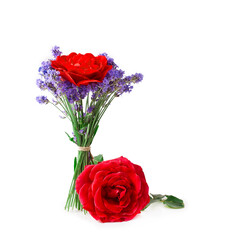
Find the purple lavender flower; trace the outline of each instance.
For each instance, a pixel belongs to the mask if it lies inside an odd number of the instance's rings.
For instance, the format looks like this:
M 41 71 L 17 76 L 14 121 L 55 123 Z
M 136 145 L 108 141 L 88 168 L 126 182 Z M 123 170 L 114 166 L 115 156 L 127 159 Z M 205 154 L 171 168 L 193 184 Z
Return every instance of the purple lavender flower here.
M 94 107 L 95 106 L 90 106 L 87 110 L 88 113 L 91 113 L 93 111 Z
M 96 100 L 97 96 L 96 92 L 94 92 L 91 97 L 92 100 Z
M 98 84 L 96 83 L 90 83 L 92 93 L 93 92 L 94 92 L 98 90 Z
M 46 96 L 37 96 L 36 99 L 39 104 L 47 104 L 49 101 Z
M 78 92 L 78 93 L 81 99 L 84 99 L 88 94 L 91 90 L 91 87 L 85 86 L 86 85 L 82 85 L 78 87 L 77 86 Z
M 42 90 L 46 90 L 47 88 L 46 84 L 44 83 L 45 82 L 40 79 L 37 79 L 36 82 L 37 86 Z
M 55 83 L 50 82 L 48 83 L 46 83 L 47 89 L 52 92 L 55 93 L 57 89 L 56 88 L 54 84 Z
M 123 92 L 129 92 L 130 94 L 131 90 L 132 92 L 133 86 L 129 85 L 125 85 L 123 88 Z
M 113 68 L 107 73 L 106 78 L 111 79 L 115 79 L 122 78 L 124 74 L 124 71 L 120 69 L 115 69 Z
M 141 73 L 137 73 L 133 75 L 132 76 L 132 82 L 134 83 L 138 83 L 142 81 L 143 79 L 143 75 Z
M 57 46 L 54 46 L 52 49 L 52 53 L 55 59 L 58 55 L 59 57 L 62 53 L 59 49 L 61 48 Z
M 72 133 L 74 142 L 75 141 L 76 143 L 77 140 L 75 135 L 73 131 Z
M 112 68 L 117 68 L 118 67 L 116 63 L 115 65 L 114 59 L 109 57 L 107 53 L 103 53 L 99 55 L 104 56 L 107 58 L 108 64 L 108 65 L 112 65 L 114 67 Z
M 80 99 L 76 88 L 73 88 L 69 89 L 66 93 L 66 95 L 68 100 L 71 104 L 75 102 L 75 101 L 79 101 Z
M 78 112 L 79 112 L 83 109 L 82 105 L 76 104 L 74 104 L 74 109 Z
M 51 62 L 49 61 L 43 61 L 41 64 L 41 65 L 38 71 L 43 74 L 47 73 L 47 69 L 48 71 L 51 67 Z
M 82 129 L 78 132 L 81 134 L 83 134 L 84 133 L 84 129 Z
M 126 83 L 130 83 L 132 79 L 132 77 L 131 76 L 127 76 L 122 80 Z

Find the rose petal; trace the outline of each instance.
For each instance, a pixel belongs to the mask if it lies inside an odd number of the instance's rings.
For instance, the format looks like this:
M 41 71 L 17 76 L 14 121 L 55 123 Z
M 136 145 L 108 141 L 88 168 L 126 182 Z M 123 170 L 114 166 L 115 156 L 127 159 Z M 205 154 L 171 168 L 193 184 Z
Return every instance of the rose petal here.
M 94 211 L 95 209 L 95 207 L 92 195 L 90 191 L 91 191 L 90 188 L 91 184 L 89 183 L 87 183 L 83 185 L 79 192 L 79 199 L 81 203 L 82 204 L 84 209 L 88 211 Z
M 84 184 L 87 183 L 91 182 L 90 177 L 89 179 L 89 175 L 91 171 L 94 166 L 95 165 L 87 165 L 84 170 L 78 177 L 75 184 L 76 192 L 79 193 L 79 191 Z

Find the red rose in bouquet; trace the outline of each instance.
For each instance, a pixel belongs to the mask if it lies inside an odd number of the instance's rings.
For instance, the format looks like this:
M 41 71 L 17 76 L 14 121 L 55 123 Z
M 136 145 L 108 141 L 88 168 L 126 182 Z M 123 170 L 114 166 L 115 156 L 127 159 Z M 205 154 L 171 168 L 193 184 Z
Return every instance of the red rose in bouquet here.
M 101 55 L 96 57 L 90 53 L 86 53 L 85 55 L 74 53 L 67 55 L 57 56 L 56 60 L 51 60 L 51 67 L 59 71 L 61 76 L 63 80 L 67 80 L 74 84 L 78 86 L 82 85 L 86 85 L 92 82 L 102 82 L 108 71 L 112 69 L 112 65 L 108 65 L 106 57 Z
M 148 191 L 149 189 L 143 172 L 141 167 L 132 163 L 127 159 L 123 157 L 102 162 L 95 165 L 90 165 L 86 166 L 83 172 L 79 176 L 76 182 L 76 190 L 79 195 L 80 202 L 82 203 L 84 209 L 88 211 L 96 220 L 100 220 L 102 222 L 118 222 L 131 220 L 133 218 L 149 203 L 150 199 Z

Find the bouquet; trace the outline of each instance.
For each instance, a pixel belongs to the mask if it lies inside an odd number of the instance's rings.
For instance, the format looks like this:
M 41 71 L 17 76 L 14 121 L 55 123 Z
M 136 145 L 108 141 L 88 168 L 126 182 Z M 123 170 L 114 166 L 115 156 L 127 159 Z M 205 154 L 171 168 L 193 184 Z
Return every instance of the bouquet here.
M 133 85 L 143 81 L 143 76 L 140 72 L 126 77 L 124 71 L 119 68 L 112 58 L 105 53 L 95 56 L 90 53 L 82 54 L 73 52 L 68 55 L 63 55 L 58 46 L 52 49 L 53 58 L 42 62 L 39 71 L 41 78 L 36 80 L 37 86 L 42 90 L 47 90 L 51 97 L 43 96 L 38 96 L 36 99 L 39 104 L 50 104 L 61 112 L 61 117 L 70 120 L 73 130 L 71 135 L 66 133 L 70 141 L 77 145 L 78 149 L 78 153 L 74 160 L 74 171 L 65 207 L 66 210 L 73 209 L 88 211 L 94 218 L 103 222 L 107 222 L 124 221 L 132 219 L 138 213 L 143 210 L 153 202 L 160 201 L 172 208 L 183 208 L 183 201 L 170 195 L 153 195 L 148 193 L 148 186 L 142 168 L 123 157 L 107 161 L 103 161 L 103 156 L 101 155 L 94 157 L 91 152 L 91 145 L 98 130 L 100 121 L 113 100 L 125 93 L 129 93 L 133 90 Z

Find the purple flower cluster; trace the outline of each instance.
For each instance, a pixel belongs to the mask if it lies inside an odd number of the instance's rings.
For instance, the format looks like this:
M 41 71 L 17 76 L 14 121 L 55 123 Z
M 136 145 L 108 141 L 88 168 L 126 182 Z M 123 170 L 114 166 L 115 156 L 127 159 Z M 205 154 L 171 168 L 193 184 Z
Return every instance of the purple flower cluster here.
M 119 96 L 126 92 L 131 92 L 133 88 L 132 84 L 138 83 L 142 81 L 143 75 L 139 73 L 129 76 L 124 76 L 124 71 L 118 68 L 114 61 L 114 59 L 109 57 L 106 53 L 100 54 L 106 57 L 108 61 L 108 64 L 114 66 L 107 74 L 104 79 L 102 83 L 92 83 L 88 85 L 83 85 L 77 86 L 68 81 L 62 81 L 58 71 L 57 71 L 51 67 L 51 60 L 43 61 L 39 69 L 39 72 L 43 79 L 37 79 L 36 85 L 42 90 L 47 90 L 51 92 L 57 100 L 60 97 L 65 95 L 70 103 L 76 103 L 80 100 L 84 99 L 91 92 L 91 100 L 97 101 L 103 96 L 107 96 L 112 94 L 116 94 L 116 96 Z M 52 50 L 53 55 L 55 58 L 61 54 L 59 47 L 55 46 Z M 93 110 L 93 106 L 87 110 L 90 114 Z
M 47 87 L 44 81 L 40 79 L 37 79 L 36 82 L 37 86 L 42 90 L 43 90 L 47 89 Z
M 61 81 L 61 77 L 59 76 L 59 72 L 54 69 L 51 68 L 51 62 L 49 61 L 43 61 L 39 69 L 39 72 L 42 77 L 42 79 L 37 79 L 36 83 L 38 87 L 42 90 L 48 90 L 57 98 L 60 92 L 59 93 L 58 85 Z
M 43 104 L 47 104 L 49 101 L 46 96 L 37 96 L 36 99 L 38 103 Z
M 114 67 L 112 68 L 116 68 L 114 69 L 118 68 L 118 65 L 115 63 L 113 58 L 109 57 L 107 53 L 101 53 L 103 54 L 99 54 L 106 57 L 108 62 L 108 65 L 112 65 Z
M 113 58 L 111 58 L 105 53 L 104 53 L 100 55 L 102 55 L 106 57 L 108 61 L 108 64 L 113 66 L 113 67 L 107 74 L 103 81 L 103 82 L 98 84 L 101 89 L 101 93 L 111 93 L 115 92 L 117 96 L 119 96 L 124 93 L 127 92 L 131 92 L 133 88 L 132 84 L 138 83 L 142 81 L 143 79 L 143 75 L 139 73 L 129 76 L 125 76 L 124 78 L 124 71 L 118 68 L 118 67 L 115 63 Z
M 38 71 L 41 73 L 46 74 L 47 72 L 51 67 L 51 62 L 49 61 L 44 61 L 40 64 L 42 65 L 40 66 Z
M 82 105 L 75 103 L 74 105 L 74 109 L 78 112 L 80 112 L 82 109 L 83 111 L 83 109 Z
M 78 102 L 80 100 L 85 98 L 91 91 L 93 92 L 95 87 L 92 85 L 85 85 L 77 86 L 68 81 L 59 81 L 57 85 L 58 91 L 57 90 L 58 96 L 66 95 L 67 98 L 70 103 Z
M 92 112 L 94 108 L 94 106 L 90 106 L 87 110 L 88 113 L 92 113 Z
M 61 48 L 57 46 L 54 46 L 52 49 L 52 53 L 55 59 L 58 55 L 59 57 L 62 53 L 59 49 Z

